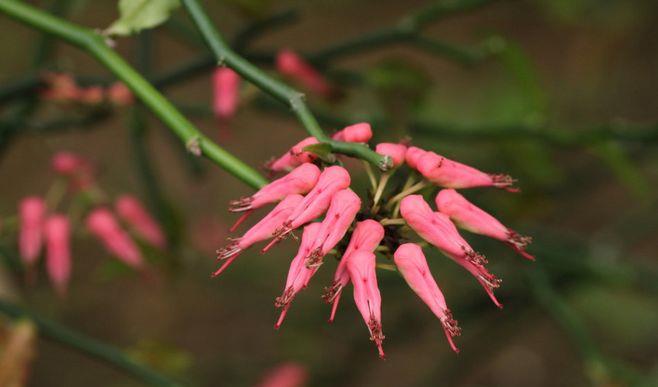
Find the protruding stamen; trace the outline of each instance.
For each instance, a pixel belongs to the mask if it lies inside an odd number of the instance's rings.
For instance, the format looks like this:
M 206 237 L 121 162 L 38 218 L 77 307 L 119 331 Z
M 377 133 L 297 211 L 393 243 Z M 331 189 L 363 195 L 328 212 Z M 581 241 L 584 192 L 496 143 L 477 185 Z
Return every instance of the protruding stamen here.
M 374 342 L 377 345 L 380 358 L 385 359 L 385 354 L 383 350 L 382 344 L 385 337 L 383 333 L 382 327 L 380 323 L 373 317 L 371 317 L 368 323 L 368 328 L 371 335 L 370 340 Z
M 228 267 L 239 255 L 239 253 L 238 253 L 225 260 L 221 267 L 212 274 L 212 277 L 216 277 L 223 273 Z
M 275 300 L 274 304 L 276 308 L 280 308 L 284 307 L 290 303 L 294 297 L 294 290 L 292 287 L 288 287 L 283 293 L 282 295 L 275 298 Z
M 465 254 L 466 260 L 477 266 L 482 266 L 488 263 L 488 261 L 485 256 L 475 251 L 462 246 L 462 248 Z
M 525 251 L 525 249 L 532 241 L 532 237 L 528 236 L 521 235 L 513 230 L 508 230 L 508 238 L 507 243 L 516 251 L 525 258 L 531 260 L 535 260 L 534 256 Z
M 240 247 L 237 239 L 231 241 L 231 243 L 224 247 L 216 251 L 217 255 L 217 261 L 221 260 L 225 260 L 234 256 L 238 255 L 243 249 Z
M 323 262 L 323 258 L 322 251 L 320 247 L 317 248 L 310 252 L 309 256 L 305 259 L 305 267 L 309 269 L 317 268 L 317 267 L 321 266 Z
M 270 249 L 276 244 L 285 239 L 292 231 L 291 222 L 285 222 L 281 227 L 277 228 L 273 234 L 273 239 L 260 251 L 263 253 L 267 252 Z
M 321 296 L 324 302 L 328 304 L 333 302 L 336 297 L 340 292 L 342 289 L 342 285 L 338 282 L 334 281 L 331 286 L 324 287 L 322 296 Z
M 249 196 L 251 197 L 243 197 L 239 199 L 230 201 L 229 204 L 229 211 L 232 212 L 241 212 L 246 211 L 251 209 L 251 205 L 253 201 L 253 197 Z
M 480 275 L 479 277 L 487 286 L 491 290 L 499 288 L 502 282 L 502 280 L 496 277 L 492 274 L 490 273 L 487 275 Z
M 512 186 L 518 181 L 509 175 L 503 174 L 491 174 L 490 176 L 493 182 L 493 186 L 497 188 L 505 189 L 509 192 L 514 192 L 512 193 L 520 192 L 520 189 Z
M 451 311 L 449 309 L 445 309 L 444 312 L 445 317 L 440 320 L 443 327 L 444 333 L 452 350 L 456 353 L 459 353 L 459 350 L 455 344 L 453 338 L 461 335 L 461 329 L 458 325 L 457 321 L 453 319 Z

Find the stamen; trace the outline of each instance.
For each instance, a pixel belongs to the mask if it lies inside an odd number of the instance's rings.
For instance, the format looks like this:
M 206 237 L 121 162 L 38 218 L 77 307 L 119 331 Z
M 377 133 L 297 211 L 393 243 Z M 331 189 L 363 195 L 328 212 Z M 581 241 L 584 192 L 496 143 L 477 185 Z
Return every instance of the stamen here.
M 336 297 L 341 291 L 342 290 L 342 286 L 339 282 L 335 281 L 334 281 L 331 286 L 324 287 L 322 296 L 321 296 L 324 302 L 328 304 L 332 303 Z
M 294 290 L 292 287 L 288 287 L 283 293 L 282 295 L 275 298 L 275 300 L 274 304 L 276 308 L 280 308 L 284 307 L 290 303 L 294 297 Z
M 464 246 L 461 246 L 463 251 L 464 251 L 466 260 L 477 266 L 482 266 L 488 263 L 488 261 L 485 256 L 470 249 L 468 249 Z
M 503 280 L 496 278 L 494 274 L 489 273 L 487 274 L 483 274 L 478 276 L 487 286 L 491 290 L 499 288 Z
M 385 337 L 383 333 L 381 324 L 377 321 L 371 315 L 371 317 L 368 323 L 368 328 L 371 334 L 370 340 L 374 342 L 377 345 L 380 358 L 384 359 L 385 355 L 383 349 L 382 344 Z
M 452 313 L 449 309 L 444 309 L 444 317 L 440 320 L 442 324 L 445 331 L 449 333 L 451 337 L 460 336 L 462 331 L 458 325 L 458 321 L 454 319 Z
M 242 249 L 239 245 L 238 240 L 236 239 L 226 246 L 216 251 L 217 255 L 216 261 L 225 260 L 234 256 L 240 253 Z
M 512 186 L 518 181 L 509 175 L 503 174 L 490 174 L 494 187 L 504 189 L 508 191 L 513 193 L 520 192 L 520 189 Z
M 305 262 L 305 266 L 307 269 L 311 269 L 316 268 L 322 265 L 323 261 L 323 257 L 321 248 L 319 247 L 310 252 L 309 256 L 306 258 Z
M 251 205 L 254 199 L 250 196 L 251 197 L 243 197 L 239 199 L 230 201 L 229 204 L 229 211 L 232 212 L 241 212 L 246 211 L 251 209 Z
M 263 253 L 267 252 L 270 249 L 276 244 L 283 240 L 292 232 L 291 223 L 290 221 L 286 222 L 280 227 L 275 230 L 273 234 L 273 239 L 260 251 Z

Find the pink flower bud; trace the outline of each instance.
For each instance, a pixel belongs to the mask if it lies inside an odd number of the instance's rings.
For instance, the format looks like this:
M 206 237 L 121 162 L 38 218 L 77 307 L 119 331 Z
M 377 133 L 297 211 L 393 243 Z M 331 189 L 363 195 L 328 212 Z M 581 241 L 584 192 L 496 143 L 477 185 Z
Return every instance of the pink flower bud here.
M 303 197 L 298 194 L 294 194 L 288 196 L 283 200 L 267 215 L 255 225 L 248 230 L 241 238 L 231 239 L 231 243 L 217 251 L 217 259 L 225 261 L 220 268 L 213 273 L 213 276 L 218 276 L 239 256 L 241 252 L 257 243 L 271 238 L 280 227 L 289 217 L 298 206 L 302 203 Z
M 347 267 L 350 278 L 354 288 L 354 297 L 355 303 L 367 326 L 370 333 L 371 339 L 377 345 L 380 358 L 385 357 L 382 345 L 384 338 L 381 321 L 381 298 L 377 283 L 376 270 L 376 259 L 375 254 L 370 252 L 358 250 L 351 254 L 347 263 Z
M 78 101 L 84 104 L 93 105 L 97 105 L 103 102 L 104 94 L 103 89 L 99 86 L 92 86 L 81 90 L 78 99 Z
M 439 192 L 435 199 L 438 210 L 451 218 L 459 227 L 474 233 L 484 235 L 504 242 L 508 244 L 521 255 L 528 259 L 534 260 L 534 257 L 525 251 L 526 246 L 532 241 L 532 237 L 523 236 L 508 228 L 491 215 L 473 204 L 456 191 L 452 189 L 444 189 Z
M 244 197 L 238 200 L 231 201 L 229 205 L 229 211 L 234 212 L 239 212 L 248 211 L 259 208 L 267 204 L 276 202 L 291 194 L 305 194 L 311 190 L 315 185 L 320 175 L 320 171 L 318 167 L 310 163 L 304 163 L 286 175 L 264 186 L 254 194 L 248 197 Z
M 19 251 L 24 263 L 29 266 L 34 264 L 38 258 L 41 250 L 43 236 L 42 232 L 46 210 L 46 204 L 44 200 L 38 197 L 33 196 L 22 199 L 19 205 L 19 220 L 20 224 L 19 241 Z
M 373 252 L 381 242 L 385 233 L 383 226 L 378 222 L 372 219 L 368 219 L 361 222 L 358 222 L 353 232 L 349 243 L 339 263 L 335 273 L 332 285 L 326 288 L 322 298 L 328 303 L 333 303 L 329 322 L 333 322 L 343 288 L 349 284 L 350 280 L 347 270 L 347 262 L 351 254 L 357 251 L 362 251 Z
M 321 228 L 317 235 L 311 252 L 307 257 L 306 266 L 310 268 L 319 267 L 322 263 L 325 255 L 338 244 L 348 230 L 361 206 L 361 200 L 350 188 L 336 192 L 333 196 L 325 217 L 321 224 Z
M 424 177 L 433 183 L 442 187 L 459 189 L 463 188 L 484 187 L 494 187 L 504 189 L 511 192 L 517 192 L 518 189 L 511 187 L 516 181 L 507 175 L 485 173 L 474 168 L 446 158 L 433 152 L 426 152 L 418 161 L 416 168 Z
M 93 182 L 93 166 L 88 160 L 71 152 L 61 151 L 54 155 L 51 160 L 51 167 L 54 172 L 70 179 L 71 185 L 76 189 L 84 189 L 89 187 Z
M 456 320 L 454 320 L 443 295 L 435 280 L 432 276 L 421 247 L 413 243 L 407 243 L 399 246 L 394 255 L 394 260 L 398 270 L 402 275 L 409 286 L 440 320 L 442 325 L 447 339 L 453 351 L 459 352 L 453 341 L 453 337 L 461 335 L 461 330 L 458 325 Z
M 71 272 L 70 232 L 70 227 L 68 219 L 63 215 L 52 215 L 45 221 L 44 232 L 45 236 L 47 253 L 46 262 L 46 268 L 52 284 L 56 291 L 62 296 L 66 294 Z
M 258 387 L 301 387 L 305 386 L 308 379 L 308 373 L 304 367 L 295 363 L 284 363 L 265 374 L 262 381 L 258 385 Z
M 276 298 L 275 302 L 275 306 L 282 309 L 280 316 L 275 326 L 276 330 L 281 326 L 289 308 L 293 300 L 298 293 L 305 288 L 310 280 L 317 270 L 317 268 L 307 268 L 305 264 L 306 257 L 310 254 L 321 227 L 320 223 L 311 223 L 304 228 L 300 245 L 297 254 L 292 260 L 288 274 L 285 287 L 282 295 Z
M 373 135 L 370 123 L 358 123 L 346 127 L 332 135 L 332 139 L 338 141 L 358 143 L 367 143 L 371 139 Z
M 131 91 L 124 83 L 120 82 L 115 82 L 106 90 L 108 100 L 113 104 L 119 106 L 126 106 L 130 105 L 134 103 L 134 97 Z
M 433 211 L 420 195 L 410 195 L 401 200 L 400 212 L 407 224 L 420 236 L 470 272 L 483 287 L 493 302 L 501 308 L 501 305 L 493 294 L 493 289 L 500 287 L 500 281 L 483 266 L 488 262 L 484 256 L 474 251 L 468 243 L 461 236 L 447 215 Z
M 279 158 L 267 163 L 266 168 L 274 172 L 285 171 L 289 171 L 298 166 L 304 163 L 309 163 L 314 161 L 317 157 L 317 156 L 309 152 L 302 151 L 304 147 L 318 143 L 318 140 L 314 137 L 307 137 L 295 145 L 287 152 Z
M 141 269 L 144 265 L 141 253 L 134 241 L 130 237 L 120 226 L 112 213 L 108 209 L 100 207 L 91 211 L 86 220 L 86 225 L 89 232 L 96 236 L 108 251 L 127 265 L 135 269 Z
M 115 211 L 122 220 L 132 227 L 139 236 L 152 245 L 161 249 L 166 248 L 166 240 L 164 234 L 159 225 L 146 210 L 136 197 L 129 195 L 123 195 L 115 201 Z
M 316 184 L 286 221 L 282 223 L 274 238 L 262 251 L 264 252 L 270 249 L 273 245 L 282 240 L 293 230 L 321 216 L 326 212 L 335 193 L 350 186 L 350 176 L 346 169 L 339 166 L 332 166 L 325 169 L 321 174 Z
M 331 87 L 324 77 L 301 57 L 291 50 L 284 49 L 279 52 L 276 59 L 276 69 L 282 74 L 298 82 L 310 91 L 322 96 L 328 96 L 331 92 Z
M 418 169 L 418 163 L 421 158 L 428 152 L 418 147 L 411 146 L 407 150 L 405 156 L 405 160 L 407 164 L 410 167 L 414 169 Z
M 405 160 L 407 150 L 407 146 L 402 144 L 394 143 L 381 143 L 376 146 L 376 152 L 382 155 L 390 157 L 393 163 L 393 167 L 399 167 Z
M 239 92 L 240 76 L 234 71 L 227 67 L 220 67 L 215 70 L 213 76 L 213 109 L 216 116 L 220 119 L 228 119 L 234 116 L 238 106 L 239 100 Z
M 76 82 L 72 76 L 68 74 L 58 73 L 49 73 L 44 75 L 44 80 L 47 85 L 47 87 L 41 94 L 43 98 L 59 102 L 68 102 L 77 101 L 80 97 L 82 93 Z

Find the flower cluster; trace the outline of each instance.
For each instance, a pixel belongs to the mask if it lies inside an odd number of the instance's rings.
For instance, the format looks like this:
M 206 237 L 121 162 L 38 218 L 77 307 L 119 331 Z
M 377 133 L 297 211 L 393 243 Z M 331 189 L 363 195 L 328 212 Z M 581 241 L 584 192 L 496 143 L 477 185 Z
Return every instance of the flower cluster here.
M 46 73 L 43 78 L 46 87 L 41 91 L 41 97 L 45 99 L 61 103 L 74 103 L 93 106 L 102 104 L 108 102 L 113 105 L 120 106 L 125 106 L 133 103 L 134 97 L 132 93 L 124 83 L 117 82 L 106 88 L 99 86 L 93 86 L 83 87 L 79 86 L 74 78 L 68 74 L 64 73 Z
M 250 196 L 232 201 L 229 208 L 230 212 L 243 213 L 231 230 L 235 230 L 254 209 L 276 203 L 273 210 L 240 237 L 231 239 L 229 244 L 217 251 L 217 260 L 223 264 L 213 273 L 218 276 L 244 251 L 257 243 L 269 241 L 262 249 L 264 253 L 298 229 L 302 233 L 297 255 L 292 259 L 282 294 L 275 299 L 275 306 L 281 310 L 275 329 L 281 326 L 295 297 L 307 287 L 329 254 L 339 258 L 332 284 L 326 288 L 322 299 L 331 304 L 330 322 L 334 320 L 342 292 L 351 282 L 355 303 L 381 356 L 384 357 L 380 291 L 377 284 L 377 252 L 393 261 L 397 270 L 410 287 L 438 318 L 452 349 L 458 351 L 453 340 L 461 331 L 448 306 L 441 290 L 431 273 L 421 245 L 428 244 L 436 248 L 472 274 L 497 306 L 502 306 L 493 293 L 502 282 L 486 268 L 487 260 L 484 255 L 475 251 L 460 234 L 457 227 L 500 240 L 528 259 L 534 258 L 524 249 L 532 240 L 515 232 L 463 197 L 456 189 L 480 187 L 493 187 L 515 192 L 514 179 L 506 175 L 486 173 L 433 152 L 405 144 L 379 143 L 374 150 L 388 159 L 393 169 L 382 174 L 379 180 L 369 171 L 372 190 L 365 203 L 350 187 L 351 181 L 350 173 L 338 162 L 332 165 L 320 159 L 308 146 L 319 142 L 315 137 L 308 137 L 296 144 L 285 154 L 267 164 L 270 171 L 285 173 Z M 332 136 L 333 140 L 368 144 L 373 134 L 368 123 L 359 123 L 340 130 Z M 386 186 L 393 174 L 408 175 L 386 193 Z M 434 198 L 436 210 L 418 192 L 425 191 L 432 196 L 436 186 L 441 188 Z M 406 235 L 411 230 L 425 242 L 414 242 Z
M 139 247 L 130 234 L 124 228 L 124 223 L 143 241 L 161 250 L 166 247 L 166 239 L 160 227 L 136 197 L 128 194 L 119 195 L 113 202 L 113 206 L 106 205 L 106 195 L 97 185 L 94 178 L 94 168 L 89 161 L 75 154 L 67 152 L 59 152 L 52 157 L 51 168 L 57 177 L 45 197 L 31 196 L 22 199 L 18 206 L 18 246 L 20 256 L 30 278 L 32 277 L 43 248 L 46 250 L 45 259 L 46 270 L 55 289 L 60 295 L 65 296 L 71 274 L 72 263 L 70 244 L 73 228 L 79 223 L 83 223 L 89 233 L 96 237 L 107 250 L 125 264 L 135 269 L 141 270 L 146 266 Z M 68 210 L 62 210 L 65 199 L 68 199 Z

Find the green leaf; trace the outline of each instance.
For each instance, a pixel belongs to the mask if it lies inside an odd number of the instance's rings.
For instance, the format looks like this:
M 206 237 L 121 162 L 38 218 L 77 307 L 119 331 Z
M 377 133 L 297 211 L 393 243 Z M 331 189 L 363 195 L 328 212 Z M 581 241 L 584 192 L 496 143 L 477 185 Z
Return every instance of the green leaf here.
M 119 0 L 119 8 L 120 18 L 106 29 L 105 33 L 114 36 L 119 35 L 124 36 L 136 33 L 141 30 L 154 27 L 166 21 L 172 11 L 180 5 L 178 0 Z
M 312 153 L 316 155 L 324 161 L 329 162 L 333 162 L 335 161 L 331 151 L 331 145 L 324 143 L 318 143 L 316 144 L 309 145 L 303 148 L 303 151 Z

